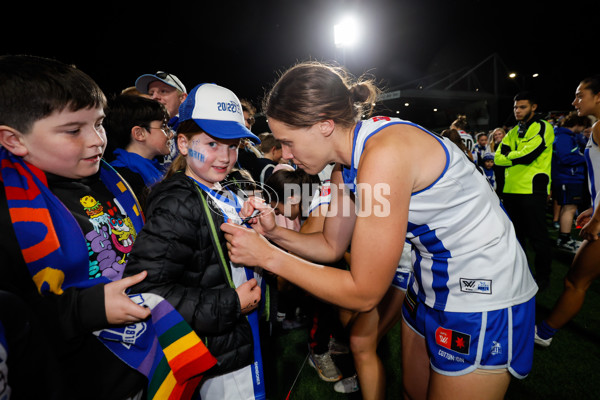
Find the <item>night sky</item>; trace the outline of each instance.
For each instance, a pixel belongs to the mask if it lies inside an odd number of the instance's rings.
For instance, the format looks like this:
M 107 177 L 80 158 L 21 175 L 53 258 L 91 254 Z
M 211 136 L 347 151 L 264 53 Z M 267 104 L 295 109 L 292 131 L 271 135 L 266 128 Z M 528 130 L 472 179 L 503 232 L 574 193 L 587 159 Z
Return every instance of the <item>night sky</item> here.
M 280 73 L 298 61 L 313 60 L 342 63 L 356 76 L 369 72 L 386 88 L 392 89 L 431 74 L 455 71 L 462 67 L 473 66 L 496 52 L 507 69 L 502 71 L 502 89 L 506 95 L 513 95 L 521 88 L 534 88 L 540 95 L 540 108 L 547 110 L 569 109 L 577 83 L 586 76 L 600 71 L 591 60 L 597 44 L 593 39 L 592 14 L 597 18 L 599 6 L 585 8 L 578 3 L 540 6 L 543 2 L 440 0 L 364 0 L 360 1 L 322 0 L 226 0 L 222 1 L 168 1 L 151 6 L 149 2 L 81 2 L 81 9 L 63 8 L 53 1 L 33 7 L 22 2 L 6 5 L 0 54 L 31 54 L 55 58 L 76 65 L 94 78 L 109 96 L 133 84 L 139 75 L 163 70 L 178 76 L 190 90 L 198 83 L 213 82 L 232 89 L 240 98 L 247 98 L 257 105 Z M 333 25 L 348 13 L 356 14 L 363 28 L 360 43 L 343 54 L 333 44 Z M 508 82 L 505 76 L 509 70 L 520 74 L 517 82 Z M 540 74 L 538 78 L 530 78 L 533 73 Z

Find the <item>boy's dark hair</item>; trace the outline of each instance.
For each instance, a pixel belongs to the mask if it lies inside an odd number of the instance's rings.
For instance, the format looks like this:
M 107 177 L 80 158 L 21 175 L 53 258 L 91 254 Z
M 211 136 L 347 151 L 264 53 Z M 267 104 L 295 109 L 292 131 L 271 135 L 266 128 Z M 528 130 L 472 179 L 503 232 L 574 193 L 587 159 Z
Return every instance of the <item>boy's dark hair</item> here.
M 151 122 L 158 120 L 163 121 L 165 125 L 168 123 L 169 117 L 167 110 L 162 104 L 154 100 L 140 96 L 130 95 L 119 95 L 109 100 L 106 112 L 106 117 L 103 122 L 107 135 L 109 148 L 105 153 L 110 154 L 117 148 L 125 149 L 131 141 L 131 130 L 134 126 L 138 126 L 148 128 Z
M 294 193 L 303 197 L 312 198 L 317 191 L 320 183 L 318 176 L 308 174 L 301 169 L 291 170 L 282 169 L 275 172 L 267 179 L 263 188 L 264 192 L 263 197 L 271 202 L 276 201 L 284 204 L 287 200 L 285 196 L 286 194 L 286 185 L 295 185 L 300 189 L 302 193 Z M 308 216 L 308 210 L 301 210 L 304 217 Z M 302 192 L 303 189 L 308 189 L 308 192 Z M 309 204 L 310 202 L 303 202 L 303 204 Z
M 67 109 L 74 111 L 86 108 L 104 108 L 106 104 L 106 97 L 98 85 L 86 74 L 75 67 L 52 59 L 23 55 L 0 56 L 0 125 L 7 125 L 25 134 L 31 130 L 35 122 L 50 115 L 55 112 Z
M 573 127 L 578 125 L 583 126 L 586 128 L 591 126 L 591 119 L 586 116 L 579 116 L 577 112 L 575 111 L 570 113 L 566 116 L 562 122 L 561 126 L 566 127 L 568 128 Z
M 261 138 L 260 151 L 266 154 L 271 151 L 274 147 L 277 149 L 281 149 L 282 146 L 280 141 L 275 138 L 272 134 L 268 134 L 270 135 L 265 135 Z
M 252 104 L 251 102 L 245 99 L 241 99 L 240 102 L 242 106 L 242 110 L 248 112 L 250 116 L 254 116 L 256 113 L 256 109 Z
M 537 99 L 534 93 L 530 91 L 524 91 L 517 93 L 514 98 L 514 102 L 521 100 L 528 100 L 532 105 L 534 104 L 538 104 Z

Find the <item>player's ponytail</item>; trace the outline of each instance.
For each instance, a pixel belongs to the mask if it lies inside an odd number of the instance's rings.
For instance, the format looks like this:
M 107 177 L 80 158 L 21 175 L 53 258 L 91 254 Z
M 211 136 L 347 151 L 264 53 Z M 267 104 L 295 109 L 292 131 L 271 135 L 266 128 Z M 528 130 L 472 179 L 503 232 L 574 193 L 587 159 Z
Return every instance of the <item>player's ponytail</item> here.
M 451 126 L 458 130 L 465 130 L 468 124 L 466 115 L 458 115 L 456 120 L 451 124 Z
M 360 116 L 364 118 L 370 117 L 372 113 L 380 91 L 371 80 L 364 80 L 353 85 L 350 89 L 351 98 L 353 103 L 359 112 Z

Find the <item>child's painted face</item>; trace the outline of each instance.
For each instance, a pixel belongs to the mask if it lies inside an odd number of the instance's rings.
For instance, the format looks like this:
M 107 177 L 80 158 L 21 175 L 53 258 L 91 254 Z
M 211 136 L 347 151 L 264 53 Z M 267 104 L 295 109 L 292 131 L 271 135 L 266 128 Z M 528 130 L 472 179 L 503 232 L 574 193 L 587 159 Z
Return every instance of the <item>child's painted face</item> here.
M 87 108 L 76 111 L 65 109 L 35 122 L 30 133 L 20 135 L 20 141 L 26 149 L 23 159 L 44 171 L 67 178 L 78 179 L 90 176 L 98 172 L 101 158 L 106 147 L 106 135 L 102 123 L 105 116 L 103 108 Z
M 187 157 L 187 162 L 186 174 L 203 183 L 210 187 L 215 183 L 222 181 L 232 169 L 237 159 L 237 151 L 239 143 L 239 139 L 221 139 L 215 138 L 205 133 L 200 133 L 195 135 L 189 140 L 183 135 L 178 135 L 178 145 L 180 153 Z

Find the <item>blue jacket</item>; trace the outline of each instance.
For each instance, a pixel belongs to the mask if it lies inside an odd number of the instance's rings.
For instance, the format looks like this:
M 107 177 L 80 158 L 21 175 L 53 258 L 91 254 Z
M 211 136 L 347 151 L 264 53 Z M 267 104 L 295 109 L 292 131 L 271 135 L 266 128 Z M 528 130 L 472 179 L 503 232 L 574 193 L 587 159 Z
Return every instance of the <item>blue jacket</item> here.
M 579 144 L 577 140 L 576 134 L 569 129 L 563 127 L 555 128 L 555 139 L 553 147 L 552 170 L 552 179 L 555 184 L 578 183 L 584 183 L 586 178 L 585 163 L 585 159 L 580 150 Z

